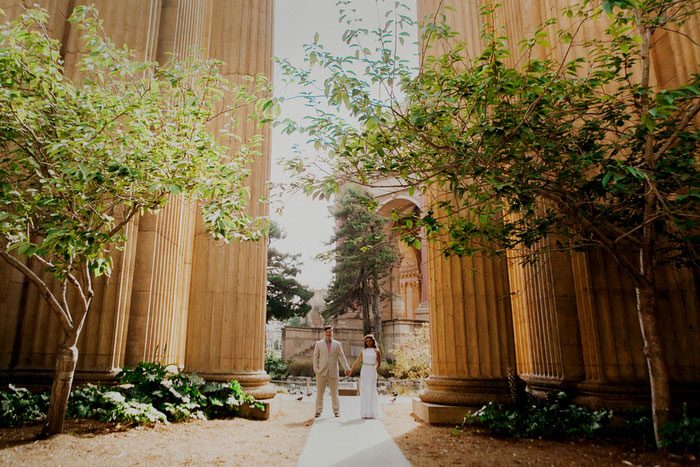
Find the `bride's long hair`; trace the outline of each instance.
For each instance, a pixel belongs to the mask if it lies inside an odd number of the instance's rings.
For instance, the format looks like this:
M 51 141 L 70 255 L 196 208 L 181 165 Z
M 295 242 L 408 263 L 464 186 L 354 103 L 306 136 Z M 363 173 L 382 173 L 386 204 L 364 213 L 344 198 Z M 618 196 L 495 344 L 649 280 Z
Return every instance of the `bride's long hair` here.
M 368 346 L 366 340 L 368 338 L 370 338 L 372 341 L 372 348 L 377 348 L 376 343 L 376 341 L 373 335 L 371 334 L 367 334 L 369 335 L 364 336 L 363 340 L 364 346 L 364 348 L 368 348 Z

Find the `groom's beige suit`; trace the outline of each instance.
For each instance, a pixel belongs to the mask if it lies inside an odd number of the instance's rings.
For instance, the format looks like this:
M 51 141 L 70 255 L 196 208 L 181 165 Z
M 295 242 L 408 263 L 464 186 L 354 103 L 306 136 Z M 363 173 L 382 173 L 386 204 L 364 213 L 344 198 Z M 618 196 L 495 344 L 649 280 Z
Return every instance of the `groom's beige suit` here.
M 339 372 L 338 359 L 342 356 L 342 362 L 346 370 L 350 369 L 342 347 L 341 343 L 335 340 L 331 340 L 329 352 L 327 341 L 322 339 L 315 344 L 313 359 L 313 367 L 316 378 L 317 393 L 316 402 L 316 413 L 321 414 L 323 407 L 323 397 L 325 390 L 327 384 L 330 388 L 332 403 L 332 407 L 335 414 L 339 413 L 339 398 L 338 394 L 339 378 Z

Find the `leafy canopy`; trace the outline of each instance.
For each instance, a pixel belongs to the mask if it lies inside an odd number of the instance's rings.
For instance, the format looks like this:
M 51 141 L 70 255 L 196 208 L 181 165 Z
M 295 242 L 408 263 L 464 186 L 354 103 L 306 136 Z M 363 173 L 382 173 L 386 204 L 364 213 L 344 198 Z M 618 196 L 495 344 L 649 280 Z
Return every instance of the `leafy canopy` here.
M 635 280 L 642 280 L 637 267 L 620 252 L 640 249 L 644 227 L 652 222 L 659 233 L 658 260 L 697 264 L 698 224 L 700 217 L 700 172 L 697 165 L 699 133 L 694 117 L 700 108 L 700 74 L 684 76 L 677 87 L 664 89 L 651 86 L 642 71 L 651 59 L 644 48 L 655 29 L 677 30 L 694 13 L 693 2 L 629 0 L 603 2 L 601 8 L 588 1 L 562 12 L 563 21 L 552 19 L 516 45 L 494 26 L 498 8 L 484 7 L 480 52 L 474 56 L 469 45 L 458 41 L 442 15 L 421 26 L 424 59 L 417 76 L 393 55 L 391 42 L 380 42 L 377 53 L 342 57 L 327 56 L 315 42 L 308 47 L 319 66 L 334 70 L 322 87 L 328 102 L 346 106 L 361 126 L 322 113 L 310 116 L 303 122 L 286 122 L 287 131 L 302 131 L 327 150 L 334 171 L 328 178 L 304 171 L 300 160 L 291 160 L 288 167 L 300 174 L 297 181 L 309 192 L 329 197 L 346 179 L 365 184 L 393 182 L 396 187 L 425 192 L 429 209 L 411 219 L 431 236 L 443 238 L 446 252 L 462 255 L 482 250 L 501 253 L 518 246 L 531 247 L 555 231 L 569 248 L 596 246 L 619 253 L 616 257 Z M 583 40 L 580 31 L 586 23 L 607 21 L 603 37 Z M 359 30 L 346 32 L 345 38 L 357 48 L 368 32 Z M 548 48 L 554 40 L 564 52 L 559 60 L 554 53 L 536 54 L 536 48 Z M 355 77 L 351 69 L 359 62 L 367 67 L 367 81 Z M 653 213 L 645 212 L 645 192 L 654 191 Z M 285 70 L 289 76 L 299 76 L 299 70 L 288 64 Z M 373 85 L 387 90 L 379 96 L 372 92 Z
M 252 117 L 268 122 L 275 103 L 267 97 L 265 77 L 250 78 L 243 86 L 233 86 L 218 73 L 219 61 L 198 59 L 196 54 L 163 64 L 136 61 L 126 48 L 119 49 L 105 37 L 94 9 L 79 6 L 69 20 L 82 34 L 82 54 L 79 68 L 73 77 L 66 75 L 58 41 L 50 39 L 46 31 L 47 13 L 43 10 L 29 10 L 17 20 L 0 25 L 0 248 L 28 257 L 37 257 L 56 277 L 64 279 L 83 263 L 91 275 L 110 271 L 110 250 L 124 240 L 120 230 L 136 213 L 157 212 L 174 195 L 181 195 L 197 202 L 213 237 L 221 239 L 255 239 L 259 236 L 258 222 L 246 213 L 249 191 L 244 182 L 249 173 L 248 162 L 257 155 L 258 136 L 248 143 L 239 141 L 234 133 L 236 122 L 232 113 L 247 106 Z M 217 116 L 230 119 L 221 135 L 213 135 L 206 125 Z M 235 152 L 217 142 L 223 137 L 236 144 Z

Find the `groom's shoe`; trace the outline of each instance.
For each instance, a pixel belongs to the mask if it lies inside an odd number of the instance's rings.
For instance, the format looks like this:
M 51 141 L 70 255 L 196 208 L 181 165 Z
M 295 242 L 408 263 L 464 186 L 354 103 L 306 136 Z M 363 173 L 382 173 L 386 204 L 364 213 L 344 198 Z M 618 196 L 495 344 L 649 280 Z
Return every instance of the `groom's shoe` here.
M 316 412 L 318 413 L 315 413 L 315 418 L 316 418 L 320 417 L 321 413 L 320 412 Z
M 340 416 L 339 412 L 336 412 L 334 413 L 335 417 L 340 417 Z

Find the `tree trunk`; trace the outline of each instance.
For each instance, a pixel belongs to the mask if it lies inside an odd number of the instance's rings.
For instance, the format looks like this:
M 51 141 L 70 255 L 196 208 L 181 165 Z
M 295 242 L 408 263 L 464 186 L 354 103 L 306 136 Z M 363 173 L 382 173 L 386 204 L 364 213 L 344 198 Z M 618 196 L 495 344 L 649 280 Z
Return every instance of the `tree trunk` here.
M 383 340 L 382 321 L 381 317 L 380 302 L 380 296 L 379 291 L 375 289 L 372 296 L 372 306 L 374 326 L 374 331 L 375 339 L 377 346 L 381 353 L 382 358 L 386 358 Z
M 74 336 L 69 336 L 58 347 L 53 381 L 47 418 L 41 434 L 42 437 L 62 433 L 68 401 L 78 357 L 78 352 L 75 342 Z M 68 341 L 74 345 L 67 345 Z
M 657 447 L 661 447 L 662 436 L 661 431 L 670 418 L 670 411 L 671 401 L 669 379 L 659 333 L 656 311 L 656 292 L 653 279 L 637 287 L 637 309 L 644 346 L 644 353 L 647 363 L 650 383 L 651 403 L 655 440 Z
M 363 336 L 371 333 L 372 322 L 370 315 L 370 309 L 371 307 L 369 294 L 366 287 L 363 285 L 361 296 L 362 296 L 362 305 L 363 327 Z

